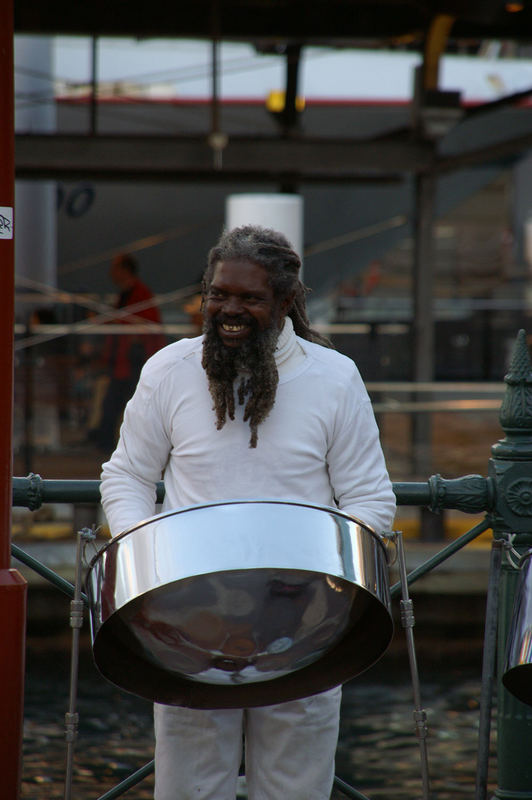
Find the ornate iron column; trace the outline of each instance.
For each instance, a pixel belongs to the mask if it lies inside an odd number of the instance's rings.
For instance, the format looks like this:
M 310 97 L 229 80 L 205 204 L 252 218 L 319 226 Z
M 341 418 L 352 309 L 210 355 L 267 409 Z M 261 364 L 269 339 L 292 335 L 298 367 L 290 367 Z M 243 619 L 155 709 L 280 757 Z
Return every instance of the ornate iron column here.
M 506 436 L 492 447 L 489 472 L 495 487 L 496 503 L 492 518 L 494 539 L 508 539 L 513 536 L 513 548 L 520 553 L 525 552 L 532 544 L 532 368 L 525 333 L 522 329 L 515 342 L 509 373 L 504 377 L 507 387 L 500 413 L 500 422 Z M 518 571 L 506 557 L 503 561 L 499 591 L 498 638 L 498 686 L 497 703 L 498 743 L 497 748 L 498 784 L 494 797 L 508 800 L 526 800 L 532 797 L 532 707 L 520 702 L 504 688 L 501 681 L 504 665 L 506 643 L 512 612 Z

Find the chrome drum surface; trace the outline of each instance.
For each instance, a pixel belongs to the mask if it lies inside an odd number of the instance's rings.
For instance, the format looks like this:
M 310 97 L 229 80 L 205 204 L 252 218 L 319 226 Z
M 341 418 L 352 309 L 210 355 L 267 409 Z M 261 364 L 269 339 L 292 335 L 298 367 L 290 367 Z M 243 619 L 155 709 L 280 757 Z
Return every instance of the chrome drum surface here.
M 331 508 L 279 501 L 253 500 L 204 505 L 160 514 L 112 539 L 91 562 L 87 579 L 90 602 L 94 661 L 102 674 L 120 687 L 156 702 L 200 708 L 224 708 L 268 705 L 320 692 L 346 681 L 365 670 L 383 654 L 393 635 L 386 554 L 381 539 L 367 526 L 344 513 Z

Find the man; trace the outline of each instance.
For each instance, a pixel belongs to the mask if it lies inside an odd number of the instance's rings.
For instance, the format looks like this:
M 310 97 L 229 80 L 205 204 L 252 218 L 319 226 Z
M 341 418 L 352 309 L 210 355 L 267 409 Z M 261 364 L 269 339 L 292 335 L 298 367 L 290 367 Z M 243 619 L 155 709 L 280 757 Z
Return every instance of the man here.
M 107 336 L 104 347 L 103 361 L 109 380 L 103 399 L 99 424 L 89 431 L 89 439 L 99 446 L 103 451 L 111 452 L 116 443 L 118 427 L 125 405 L 133 393 L 139 378 L 141 369 L 147 357 L 156 352 L 164 343 L 161 336 L 157 334 L 115 334 Z M 141 304 L 139 308 L 132 313 L 109 321 L 125 324 L 142 324 L 143 320 L 160 324 L 161 320 L 158 308 L 148 301 L 154 300 L 152 292 L 138 277 L 138 266 L 136 261 L 130 254 L 120 254 L 113 259 L 110 271 L 110 278 L 120 292 L 114 308 L 120 309 Z
M 118 447 L 102 472 L 102 500 L 113 536 L 154 513 L 155 485 L 163 473 L 165 484 L 165 510 L 221 500 L 268 497 L 337 506 L 378 530 L 390 527 L 396 503 L 385 466 L 370 402 L 354 363 L 330 348 L 327 341 L 310 329 L 305 308 L 305 289 L 298 276 L 301 261 L 283 235 L 253 225 L 226 232 L 210 252 L 203 282 L 204 308 L 204 336 L 175 343 L 156 354 L 145 366 L 136 393 L 127 407 Z M 247 780 L 251 800 L 326 800 L 331 794 L 339 720 L 340 688 L 300 700 L 262 708 L 207 711 L 155 705 L 155 800 L 234 800 L 244 733 Z

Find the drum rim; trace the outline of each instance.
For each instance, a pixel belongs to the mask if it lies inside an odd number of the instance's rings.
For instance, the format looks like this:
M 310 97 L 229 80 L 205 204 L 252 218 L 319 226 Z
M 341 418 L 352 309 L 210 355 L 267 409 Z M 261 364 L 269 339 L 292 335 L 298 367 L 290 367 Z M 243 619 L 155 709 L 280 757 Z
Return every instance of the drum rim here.
M 295 500 L 287 500 L 276 498 L 243 498 L 208 502 L 167 510 L 136 523 L 113 537 L 101 547 L 88 564 L 89 572 L 108 549 L 130 534 L 146 525 L 168 517 L 181 514 L 186 512 L 222 506 L 261 504 L 297 506 L 322 511 L 342 517 L 349 522 L 354 523 L 362 527 L 373 537 L 383 550 L 385 557 L 387 553 L 383 538 L 372 526 L 353 515 L 334 507 Z

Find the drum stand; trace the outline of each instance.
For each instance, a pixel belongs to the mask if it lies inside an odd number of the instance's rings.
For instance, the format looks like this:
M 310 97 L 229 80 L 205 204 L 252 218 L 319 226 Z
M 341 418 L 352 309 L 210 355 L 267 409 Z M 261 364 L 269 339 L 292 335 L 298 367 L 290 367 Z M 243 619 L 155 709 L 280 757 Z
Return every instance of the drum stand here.
M 430 800 L 430 795 L 427 745 L 426 741 L 428 732 L 426 711 L 422 708 L 419 676 L 413 631 L 415 621 L 413 609 L 413 602 L 409 596 L 408 583 L 402 531 L 394 531 L 389 533 L 384 533 L 383 537 L 394 544 L 396 548 L 396 558 L 399 570 L 402 599 L 400 600 L 401 621 L 406 633 L 408 656 L 414 699 L 414 707 L 413 716 L 415 724 L 415 731 L 419 741 L 422 783 L 422 800 Z M 370 800 L 355 789 L 339 779 L 335 777 L 335 785 L 345 794 L 349 797 L 364 800 Z
M 74 747 L 78 732 L 79 715 L 76 710 L 77 702 L 80 630 L 83 624 L 84 601 L 82 597 L 82 566 L 86 545 L 96 538 L 96 529 L 83 528 L 77 534 L 76 567 L 74 593 L 70 608 L 70 624 L 72 631 L 69 708 L 65 715 L 65 734 L 67 745 L 64 800 L 72 800 L 73 763 Z M 422 708 L 419 677 L 413 632 L 414 621 L 413 602 L 409 596 L 407 575 L 402 532 L 391 532 L 384 537 L 396 545 L 402 597 L 400 604 L 402 625 L 405 629 L 410 669 L 414 698 L 414 709 L 413 714 L 415 729 L 419 742 L 423 793 L 422 800 L 430 800 L 429 793 L 428 759 L 426 742 L 427 734 L 427 720 L 426 711 Z M 365 796 L 343 782 L 336 778 L 340 788 L 350 796 L 367 800 Z
M 384 536 L 390 539 L 396 547 L 402 598 L 400 602 L 401 618 L 402 625 L 405 629 L 410 670 L 414 699 L 414 707 L 413 716 L 415 724 L 415 731 L 418 738 L 420 752 L 423 800 L 429 800 L 429 780 L 427 742 L 427 718 L 426 711 L 422 708 L 419 676 L 413 631 L 415 621 L 413 609 L 413 602 L 409 596 L 408 583 L 402 531 L 393 532 Z
M 65 735 L 67 746 L 64 800 L 71 800 L 72 794 L 73 764 L 74 747 L 78 731 L 79 715 L 76 710 L 77 700 L 79 657 L 79 645 L 80 631 L 83 624 L 84 606 L 81 589 L 82 581 L 82 564 L 85 547 L 88 542 L 93 542 L 97 534 L 94 529 L 85 528 L 77 532 L 77 544 L 74 594 L 70 606 L 70 624 L 72 632 L 69 709 L 65 715 Z
M 496 674 L 496 660 L 499 592 L 503 555 L 506 550 L 509 563 L 515 566 L 508 553 L 511 548 L 511 540 L 495 539 L 492 543 L 487 594 L 482 670 L 477 768 L 475 794 L 475 800 L 486 800 L 487 792 L 490 740 L 493 700 L 494 678 Z

